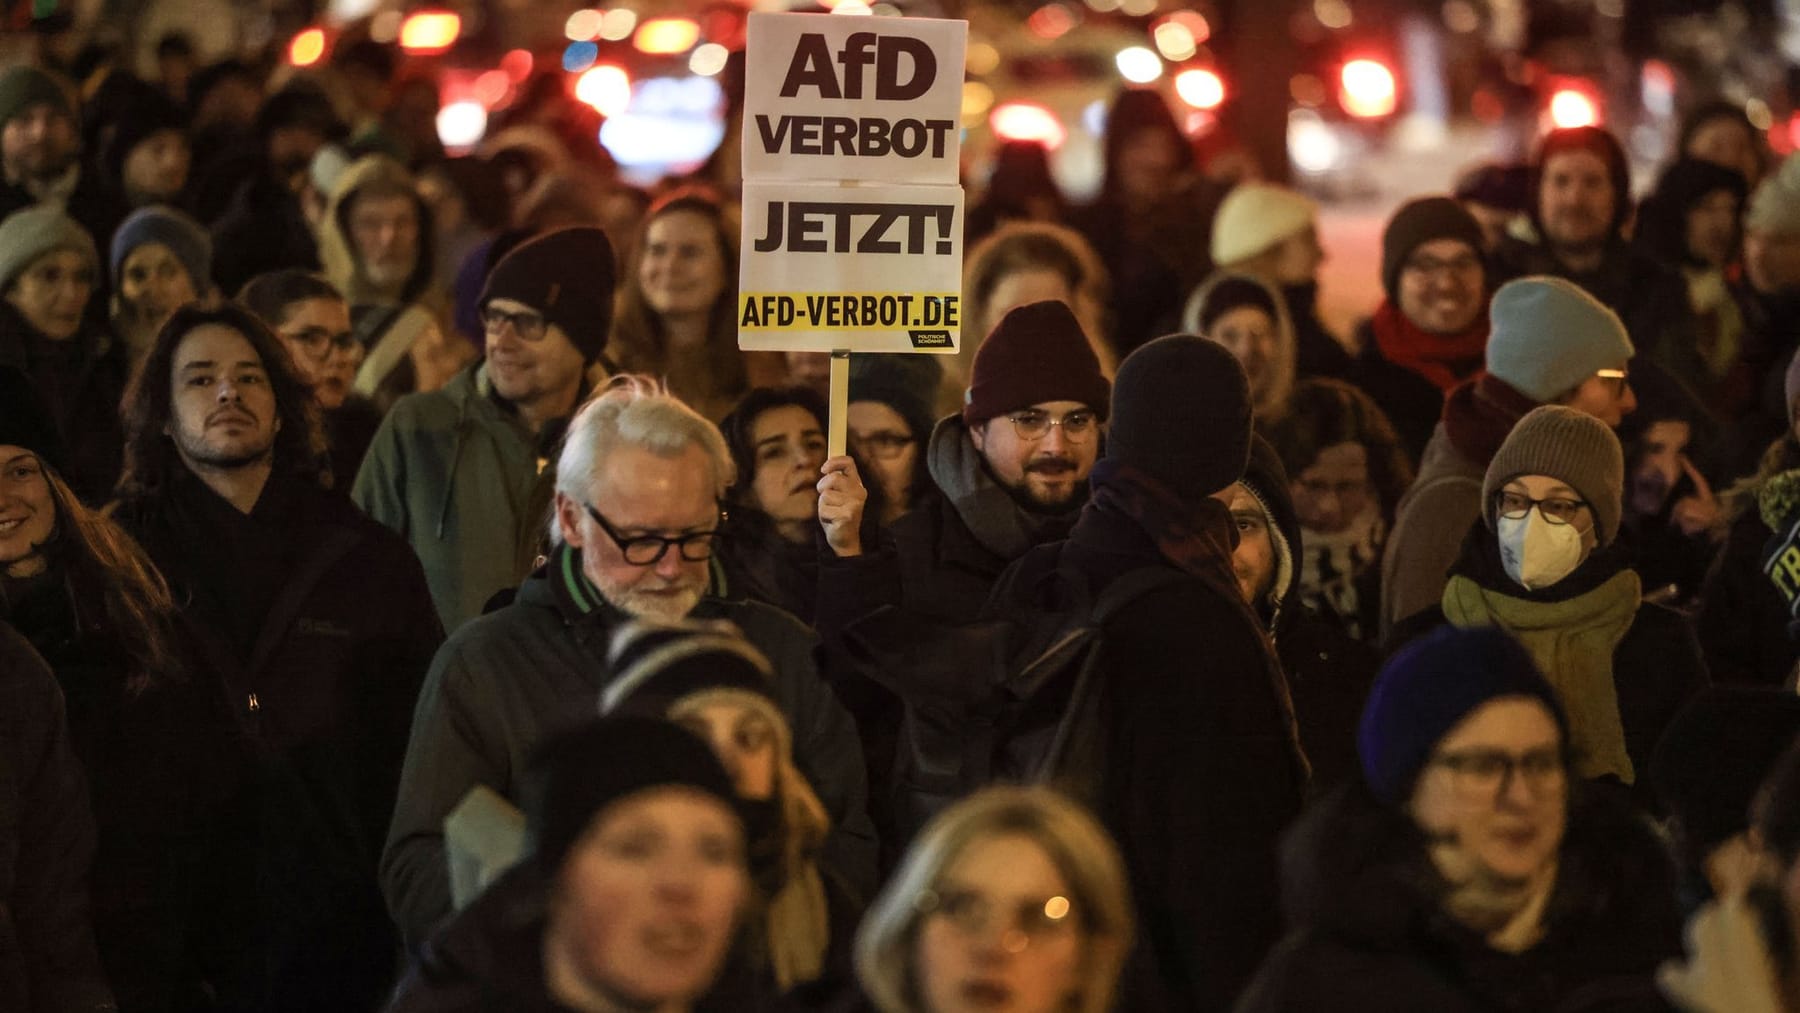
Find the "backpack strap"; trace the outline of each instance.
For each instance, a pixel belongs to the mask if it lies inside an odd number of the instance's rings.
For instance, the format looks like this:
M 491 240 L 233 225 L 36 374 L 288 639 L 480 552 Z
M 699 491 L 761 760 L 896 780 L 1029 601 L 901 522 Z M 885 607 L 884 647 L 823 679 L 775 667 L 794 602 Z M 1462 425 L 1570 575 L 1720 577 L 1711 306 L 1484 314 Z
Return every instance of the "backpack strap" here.
M 1122 575 L 1105 588 L 1095 603 L 1085 628 L 1074 632 L 1066 640 L 1078 638 L 1085 653 L 1081 658 L 1067 704 L 1060 716 L 1051 740 L 1031 778 L 1034 783 L 1048 781 L 1062 768 L 1080 726 L 1092 716 L 1098 691 L 1098 666 L 1103 630 L 1106 623 L 1139 598 L 1153 591 L 1186 580 L 1188 575 L 1176 568 L 1164 566 L 1145 566 Z

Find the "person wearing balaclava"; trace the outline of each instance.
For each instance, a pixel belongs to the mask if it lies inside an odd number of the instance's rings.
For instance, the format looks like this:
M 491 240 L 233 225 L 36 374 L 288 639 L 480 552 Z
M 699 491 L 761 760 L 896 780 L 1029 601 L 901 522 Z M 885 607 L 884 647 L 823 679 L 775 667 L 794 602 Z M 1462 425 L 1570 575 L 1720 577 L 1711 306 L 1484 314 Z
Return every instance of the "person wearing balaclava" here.
M 852 981 L 851 944 L 861 912 L 845 887 L 816 863 L 830 820 L 815 791 L 794 764 L 791 731 L 773 695 L 773 677 L 769 661 L 726 621 L 687 621 L 670 625 L 636 620 L 620 627 L 611 637 L 609 657 L 617 675 L 600 698 L 600 713 L 665 718 L 689 729 L 712 746 L 734 783 L 745 824 L 747 853 L 752 880 L 762 897 L 762 917 L 750 945 L 750 976 L 781 994 L 809 985 L 809 993 L 828 991 Z
M 1572 408 L 1545 405 L 1524 416 L 1502 445 L 1485 473 L 1481 522 L 1471 529 L 1437 611 L 1396 630 L 1398 638 L 1443 620 L 1458 628 L 1499 627 L 1516 637 L 1536 660 L 1568 715 L 1577 775 L 1638 786 L 1659 737 L 1683 704 L 1709 682 L 1689 620 L 1679 613 L 1645 599 L 1627 547 L 1617 541 L 1622 510 L 1623 456 L 1616 436 L 1604 423 Z

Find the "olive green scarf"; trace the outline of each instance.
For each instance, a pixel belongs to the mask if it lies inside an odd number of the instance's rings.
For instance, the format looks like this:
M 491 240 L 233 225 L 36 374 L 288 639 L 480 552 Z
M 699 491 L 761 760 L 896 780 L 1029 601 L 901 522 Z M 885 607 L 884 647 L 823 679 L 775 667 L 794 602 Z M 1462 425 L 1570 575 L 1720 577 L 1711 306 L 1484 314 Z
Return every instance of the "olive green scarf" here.
M 1497 626 L 1512 635 L 1527 649 L 1557 693 L 1568 718 L 1577 773 L 1586 779 L 1614 775 L 1627 784 L 1635 783 L 1635 771 L 1626 750 L 1613 671 L 1614 652 L 1634 620 L 1641 601 L 1641 582 L 1635 571 L 1625 569 L 1589 592 L 1558 602 L 1527 601 L 1484 588 L 1465 575 L 1451 578 L 1441 603 L 1448 622 L 1460 628 Z

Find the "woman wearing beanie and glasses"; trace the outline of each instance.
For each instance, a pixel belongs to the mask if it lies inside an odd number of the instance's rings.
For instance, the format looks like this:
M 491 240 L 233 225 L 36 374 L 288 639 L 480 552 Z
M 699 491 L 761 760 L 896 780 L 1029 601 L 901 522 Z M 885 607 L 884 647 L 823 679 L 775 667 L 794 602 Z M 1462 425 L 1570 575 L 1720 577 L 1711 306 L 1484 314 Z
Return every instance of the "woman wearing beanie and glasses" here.
M 972 1013 L 994 1009 L 1018 1013 L 1102 1013 L 1113 1008 L 1114 990 L 1135 930 L 1123 865 L 1115 845 L 1089 813 L 1046 788 L 989 788 L 944 811 L 922 832 L 871 909 L 857 936 L 856 965 L 864 990 L 880 1013 Z
M 1650 824 L 1614 796 L 1588 792 L 1571 767 L 1570 727 L 1554 690 L 1539 674 L 1529 653 L 1500 631 L 1442 629 L 1400 651 L 1384 666 L 1363 716 L 1358 737 L 1362 777 L 1319 800 L 1290 832 L 1284 851 L 1284 902 L 1291 930 L 1237 1006 L 1238 1013 L 1472 1013 L 1491 1010 L 1662 1011 L 1653 978 L 1657 964 L 1680 947 L 1672 869 Z
M 1625 545 L 1617 542 L 1623 487 L 1623 455 L 1616 436 L 1603 422 L 1573 408 L 1546 405 L 1526 414 L 1499 448 L 1485 474 L 1481 523 L 1471 529 L 1438 607 L 1396 627 L 1396 638 L 1445 620 L 1458 628 L 1497 627 L 1516 636 L 1542 669 L 1568 716 L 1575 771 L 1583 779 L 1608 779 L 1628 786 L 1647 782 L 1648 764 L 1659 736 L 1685 702 L 1709 682 L 1689 621 L 1677 612 L 1643 599 L 1641 582 Z
M 545 1013 L 628 1010 L 687 1013 L 714 983 L 750 899 L 744 833 L 730 778 L 707 746 L 688 732 L 660 720 L 616 716 L 592 722 L 553 738 L 538 749 L 528 772 L 526 857 L 430 940 L 399 987 L 389 1012 Z

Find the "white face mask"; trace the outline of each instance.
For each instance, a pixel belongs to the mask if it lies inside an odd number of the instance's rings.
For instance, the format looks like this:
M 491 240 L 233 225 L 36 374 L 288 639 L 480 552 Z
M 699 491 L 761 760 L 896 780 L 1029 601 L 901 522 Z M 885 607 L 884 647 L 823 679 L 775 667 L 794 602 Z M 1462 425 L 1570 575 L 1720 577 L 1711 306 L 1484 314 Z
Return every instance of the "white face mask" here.
M 1581 532 L 1574 524 L 1553 524 L 1545 520 L 1537 508 L 1533 506 L 1522 519 L 1499 517 L 1497 525 L 1500 551 L 1505 570 L 1511 578 L 1528 590 L 1539 590 L 1553 585 L 1572 573 L 1582 562 L 1586 553 Z

